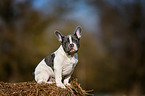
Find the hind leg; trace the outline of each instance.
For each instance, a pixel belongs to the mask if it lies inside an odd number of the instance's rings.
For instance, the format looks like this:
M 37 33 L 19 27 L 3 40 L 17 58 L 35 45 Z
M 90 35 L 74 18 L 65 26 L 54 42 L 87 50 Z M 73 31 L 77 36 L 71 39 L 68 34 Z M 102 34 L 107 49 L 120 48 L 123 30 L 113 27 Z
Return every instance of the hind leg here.
M 43 83 L 47 83 L 47 81 L 49 78 L 49 74 L 47 72 L 43 71 L 39 72 L 36 72 L 35 77 L 36 82 L 40 84 Z

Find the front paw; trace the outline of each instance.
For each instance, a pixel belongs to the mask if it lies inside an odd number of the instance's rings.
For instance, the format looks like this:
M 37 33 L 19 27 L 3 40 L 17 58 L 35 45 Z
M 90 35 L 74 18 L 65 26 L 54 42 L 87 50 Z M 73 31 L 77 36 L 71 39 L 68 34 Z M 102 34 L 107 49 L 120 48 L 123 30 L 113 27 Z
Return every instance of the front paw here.
M 71 84 L 67 82 L 64 82 L 64 85 L 69 86 L 71 86 Z
M 63 85 L 65 84 L 59 83 L 55 84 L 58 86 L 56 87 L 67 88 Z

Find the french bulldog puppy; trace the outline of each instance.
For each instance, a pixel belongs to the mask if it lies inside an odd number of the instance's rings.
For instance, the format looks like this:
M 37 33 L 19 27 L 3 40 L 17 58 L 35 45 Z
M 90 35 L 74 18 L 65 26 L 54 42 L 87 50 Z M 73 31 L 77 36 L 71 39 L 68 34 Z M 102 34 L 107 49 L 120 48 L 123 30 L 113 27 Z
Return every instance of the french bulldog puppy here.
M 54 83 L 49 81 L 52 78 L 54 78 L 57 86 L 62 88 L 66 88 L 65 85 L 68 86 L 70 86 L 69 79 L 70 79 L 75 67 L 78 62 L 78 57 L 77 53 L 79 49 L 80 45 L 81 31 L 81 27 L 77 27 L 74 32 L 75 33 L 70 35 L 64 36 L 59 32 L 57 30 L 55 33 L 58 39 L 58 40 L 61 44 L 59 48 L 54 52 L 46 57 L 39 63 L 35 69 L 34 75 L 35 73 L 35 79 L 37 83 L 41 84 L 42 82 L 47 83 Z M 64 80 L 62 84 L 62 79 Z

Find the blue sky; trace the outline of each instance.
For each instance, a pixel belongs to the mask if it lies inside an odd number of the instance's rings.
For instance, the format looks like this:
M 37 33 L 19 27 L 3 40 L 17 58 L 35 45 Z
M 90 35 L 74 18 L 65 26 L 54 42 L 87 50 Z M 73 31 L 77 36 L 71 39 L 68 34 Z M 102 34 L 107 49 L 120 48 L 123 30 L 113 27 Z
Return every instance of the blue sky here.
M 96 11 L 93 7 L 88 5 L 85 1 L 86 0 L 80 0 L 76 2 L 70 2 L 74 4 L 68 4 L 71 6 L 73 5 L 73 11 L 72 9 L 69 13 L 68 11 L 68 14 L 65 14 L 65 19 L 72 20 L 78 22 L 82 25 L 87 29 L 92 32 L 100 29 L 98 28 L 100 27 L 96 27 L 99 25 L 99 19 L 98 19 L 99 17 L 97 16 Z M 56 0 L 35 0 L 33 3 L 33 7 L 37 10 L 43 12 L 47 14 L 50 14 L 48 13 L 54 11 L 53 5 Z

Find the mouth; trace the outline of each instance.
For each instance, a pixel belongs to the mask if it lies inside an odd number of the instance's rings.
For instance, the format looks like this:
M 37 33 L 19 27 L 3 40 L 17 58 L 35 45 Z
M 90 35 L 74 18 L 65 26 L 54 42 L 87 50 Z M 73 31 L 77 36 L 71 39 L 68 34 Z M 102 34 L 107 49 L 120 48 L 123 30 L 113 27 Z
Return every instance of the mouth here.
M 76 54 L 78 50 L 72 49 L 68 52 L 69 55 L 74 56 L 75 52 Z
M 78 51 L 72 51 L 67 54 L 73 56 L 77 53 L 77 52 Z
M 73 53 L 75 53 L 79 50 L 77 48 L 73 48 L 68 52 Z
M 76 52 L 76 50 L 72 49 L 71 48 L 70 52 Z

